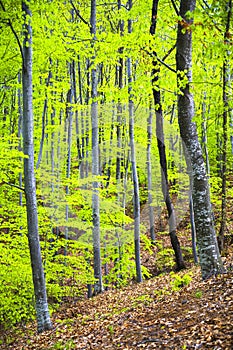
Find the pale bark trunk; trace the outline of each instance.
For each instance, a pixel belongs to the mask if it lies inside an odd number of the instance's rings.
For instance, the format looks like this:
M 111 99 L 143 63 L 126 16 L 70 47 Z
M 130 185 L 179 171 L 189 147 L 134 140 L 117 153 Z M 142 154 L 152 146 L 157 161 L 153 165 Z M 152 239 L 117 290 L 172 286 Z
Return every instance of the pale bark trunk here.
M 72 139 L 72 134 L 73 114 L 72 107 L 71 107 L 73 96 L 73 90 L 72 77 L 71 64 L 70 66 L 71 86 L 71 87 L 67 94 L 67 98 L 66 117 L 68 125 L 67 136 L 67 149 L 66 170 L 66 179 L 70 179 L 71 173 L 71 159 Z M 66 207 L 66 220 L 65 239 L 68 240 L 69 238 L 69 228 L 68 224 L 69 218 L 69 206 L 67 202 Z M 65 185 L 65 191 L 66 195 L 69 195 L 69 185 Z M 65 247 L 65 256 L 67 253 L 67 247 Z
M 92 63 L 93 67 L 91 71 L 91 89 L 92 87 L 91 95 L 92 99 L 91 106 L 92 137 L 92 174 L 94 179 L 92 185 L 93 185 L 92 202 L 93 235 L 94 262 L 94 275 L 95 279 L 94 288 L 94 294 L 102 293 L 103 289 L 102 279 L 101 262 L 100 233 L 100 222 L 99 199 L 99 183 L 96 176 L 99 176 L 99 146 L 98 123 L 97 93 L 97 73 L 95 65 L 95 55 L 92 58 Z M 91 0 L 91 33 L 93 36 L 93 40 L 92 47 L 95 51 L 96 29 L 96 0 Z
M 191 68 L 192 62 L 192 31 L 190 27 L 192 20 L 186 17 L 186 13 L 189 11 L 193 12 L 196 4 L 196 0 L 181 0 L 180 11 L 180 15 L 183 20 L 179 22 L 178 28 L 176 60 L 177 65 L 179 94 L 178 97 L 178 117 L 180 132 L 184 145 L 188 163 L 190 162 L 191 166 L 192 196 L 193 200 L 195 224 L 196 229 L 198 250 L 203 280 L 214 274 L 223 272 L 223 267 L 218 248 L 212 214 L 211 207 L 208 180 L 201 148 L 198 138 L 196 126 L 192 119 L 194 115 L 194 102 L 193 97 L 190 91 L 190 83 L 192 80 L 192 72 Z
M 190 194 L 189 202 L 190 214 L 191 233 L 192 237 L 192 248 L 194 263 L 197 264 L 198 262 L 198 258 L 196 242 L 196 232 L 194 216 L 193 203 L 192 195 Z
M 27 214 L 28 237 L 31 261 L 33 280 L 36 305 L 38 332 L 42 332 L 52 327 L 49 314 L 46 292 L 45 280 L 42 262 L 40 247 L 38 228 L 37 203 L 36 196 L 36 187 L 34 173 L 34 155 L 33 132 L 32 90 L 32 30 L 30 22 L 31 14 L 28 5 L 28 3 L 22 2 L 22 9 L 24 17 L 24 31 L 23 54 L 22 85 L 23 83 L 23 149 L 24 153 L 27 157 L 24 160 L 24 179 L 26 200 Z
M 147 126 L 147 171 L 148 191 L 148 195 L 149 215 L 149 228 L 150 236 L 152 243 L 155 242 L 155 233 L 154 214 L 154 208 L 152 205 L 153 200 L 152 191 L 152 181 L 151 160 L 151 153 L 152 133 L 152 111 L 150 106 L 149 117 L 148 115 Z

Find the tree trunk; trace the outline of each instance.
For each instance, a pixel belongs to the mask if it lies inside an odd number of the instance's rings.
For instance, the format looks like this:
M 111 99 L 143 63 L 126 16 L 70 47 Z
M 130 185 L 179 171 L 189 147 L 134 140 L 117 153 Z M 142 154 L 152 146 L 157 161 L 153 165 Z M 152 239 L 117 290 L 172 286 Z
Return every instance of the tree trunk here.
M 193 203 L 192 195 L 190 194 L 189 202 L 190 214 L 191 233 L 192 237 L 192 248 L 194 263 L 197 264 L 198 262 L 198 257 L 196 243 L 196 231 L 194 218 Z
M 67 94 L 66 118 L 67 124 L 68 122 L 67 139 L 67 148 L 66 169 L 66 179 L 69 180 L 71 175 L 71 159 L 72 139 L 72 134 L 73 114 L 72 108 L 71 106 L 74 95 L 73 86 L 73 80 L 72 69 L 71 65 L 69 65 L 70 73 L 71 87 Z M 69 238 L 69 228 L 68 224 L 69 218 L 69 205 L 70 204 L 66 203 L 65 217 L 66 221 L 65 235 L 65 239 L 68 240 Z M 65 192 L 68 197 L 69 194 L 69 187 L 68 183 L 65 187 Z M 67 255 L 67 245 L 66 243 L 65 250 L 65 255 Z
M 95 295 L 103 291 L 102 279 L 101 262 L 100 233 L 100 224 L 99 201 L 99 183 L 96 176 L 99 176 L 99 146 L 98 123 L 97 94 L 97 71 L 95 65 L 95 52 L 92 58 L 91 83 L 92 90 L 91 95 L 92 100 L 91 105 L 91 111 L 92 133 L 92 174 L 94 179 L 93 182 L 92 205 L 93 232 L 93 238 L 94 260 L 94 275 L 95 279 L 94 288 L 94 293 Z M 95 50 L 96 30 L 96 0 L 91 0 L 91 33 L 93 37 L 92 47 L 93 51 Z
M 129 99 L 129 136 L 130 140 L 131 162 L 133 182 L 133 189 L 134 197 L 133 195 L 134 217 L 134 244 L 135 250 L 136 272 L 137 282 L 142 282 L 142 277 L 140 255 L 140 207 L 139 184 L 137 171 L 135 150 L 134 131 L 134 108 L 132 92 L 132 62 L 130 57 L 128 57 L 127 60 L 128 89 Z M 128 20 L 128 33 L 132 33 L 132 20 Z M 129 0 L 128 5 L 129 3 L 129 9 L 133 8 L 132 7 L 132 0 Z
M 33 132 L 32 90 L 32 41 L 31 14 L 28 5 L 29 1 L 26 3 L 22 1 L 22 9 L 24 17 L 24 23 L 23 60 L 22 74 L 23 96 L 23 150 L 26 157 L 24 160 L 24 179 L 26 200 L 27 214 L 28 237 L 31 261 L 33 280 L 36 305 L 38 332 L 42 332 L 52 328 L 52 324 L 50 320 L 47 299 L 44 273 L 43 268 L 40 247 L 38 228 L 37 203 L 36 196 L 36 189 L 34 173 L 34 155 Z
M 167 163 L 165 146 L 163 124 L 163 114 L 161 100 L 160 91 L 157 86 L 159 72 L 159 68 L 158 63 L 156 60 L 156 53 L 154 50 L 153 54 L 155 57 L 153 64 L 154 67 L 152 71 L 152 81 L 154 102 L 156 111 L 156 134 L 160 160 L 161 172 L 162 191 L 168 214 L 169 228 L 169 233 L 171 242 L 175 255 L 178 270 L 185 268 L 179 241 L 176 232 L 176 220 L 175 211 L 171 199 L 169 189 L 167 169 Z M 155 35 L 157 17 L 157 13 L 159 0 L 153 0 L 152 15 L 150 31 L 151 35 Z
M 42 115 L 42 127 L 41 134 L 40 147 L 38 155 L 38 159 L 36 165 L 36 169 L 39 169 L 42 158 L 44 143 L 45 135 L 46 121 L 46 117 L 48 106 L 48 101 L 47 90 L 46 92 L 46 96 L 44 101 L 44 105 Z M 50 67 L 46 84 L 46 88 L 48 88 L 50 81 L 52 77 L 51 70 L 51 68 Z
M 229 85 L 231 78 L 229 71 L 229 57 L 224 58 L 223 67 L 223 114 L 222 127 L 223 131 L 222 154 L 222 192 L 221 215 L 221 224 L 219 234 L 219 247 L 220 251 L 224 251 L 224 237 L 226 229 L 226 219 L 227 221 L 226 212 L 226 204 L 227 186 L 226 182 L 227 178 L 227 152 L 228 130 L 228 121 L 229 99 L 229 95 L 228 91 Z M 229 45 L 229 41 L 228 36 L 230 28 L 230 22 L 232 10 L 232 0 L 228 1 L 228 12 L 226 26 L 224 36 L 224 41 L 226 45 Z M 227 51 L 225 56 L 229 56 L 229 52 Z
M 152 205 L 153 200 L 152 193 L 152 182 L 151 161 L 151 153 L 152 133 L 152 110 L 150 105 L 149 115 L 147 121 L 147 167 L 148 195 L 149 215 L 149 229 L 151 241 L 153 244 L 155 241 L 155 234 L 154 215 L 154 208 Z
M 211 207 L 208 181 L 201 147 L 198 138 L 196 126 L 192 119 L 194 115 L 194 102 L 193 97 L 190 91 L 190 83 L 192 80 L 192 73 L 191 69 L 192 61 L 192 26 L 193 20 L 186 16 L 187 12 L 193 12 L 196 4 L 196 0 L 181 0 L 180 9 L 180 15 L 183 19 L 179 21 L 178 27 L 176 59 L 177 71 L 177 82 L 179 90 L 178 101 L 178 119 L 181 137 L 184 144 L 187 163 L 191 165 L 190 173 L 192 186 L 192 196 L 193 200 L 195 224 L 196 230 L 198 251 L 203 279 L 206 279 L 212 275 L 223 271 L 223 267 L 218 248 L 215 231 Z

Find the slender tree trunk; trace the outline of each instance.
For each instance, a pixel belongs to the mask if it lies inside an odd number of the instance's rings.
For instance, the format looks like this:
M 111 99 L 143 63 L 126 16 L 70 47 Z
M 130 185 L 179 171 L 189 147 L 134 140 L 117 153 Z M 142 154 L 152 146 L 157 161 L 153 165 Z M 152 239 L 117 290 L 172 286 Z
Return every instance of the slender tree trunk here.
M 179 21 L 178 27 L 177 44 L 176 61 L 178 74 L 177 79 L 178 87 L 180 92 L 178 96 L 178 117 L 180 132 L 185 149 L 187 160 L 187 165 L 190 161 L 191 168 L 192 196 L 193 200 L 195 224 L 196 230 L 198 251 L 203 279 L 206 279 L 212 275 L 223 271 L 223 266 L 219 252 L 216 237 L 211 207 L 208 181 L 201 147 L 199 142 L 195 123 L 192 120 L 194 113 L 194 102 L 193 97 L 190 91 L 190 84 L 192 80 L 192 72 L 191 68 L 192 62 L 192 32 L 191 25 L 194 21 L 189 17 L 187 18 L 186 13 L 194 12 L 196 0 L 181 0 L 180 7 L 180 15 L 183 19 Z
M 45 133 L 46 121 L 46 117 L 48 106 L 48 101 L 47 90 L 46 92 L 46 96 L 44 101 L 44 105 L 42 115 L 42 124 L 41 135 L 40 146 L 37 163 L 36 164 L 36 169 L 40 169 L 39 168 L 42 158 L 43 149 L 44 145 Z M 50 68 L 46 84 L 46 87 L 47 89 L 50 83 L 51 77 L 52 79 L 51 66 Z
M 206 108 L 206 91 L 203 92 L 204 99 L 202 105 L 202 144 L 203 150 L 205 157 L 206 169 L 208 177 L 210 173 L 210 168 L 208 151 L 207 140 L 207 125 Z
M 80 178 L 83 179 L 85 176 L 85 128 L 84 113 L 83 109 L 81 109 L 80 116 L 80 123 L 78 124 L 76 123 L 77 144 L 78 155 L 79 163 Z M 82 107 L 83 103 L 83 93 L 82 82 L 82 78 L 81 71 L 82 73 L 81 67 L 80 56 L 78 56 L 78 74 L 79 94 L 79 102 Z M 80 131 L 81 128 L 81 133 Z
M 110 140 L 109 153 L 109 157 L 107 167 L 106 179 L 106 183 L 105 187 L 108 188 L 109 186 L 111 176 L 112 168 L 112 157 L 113 159 L 112 150 L 113 144 L 114 126 L 114 119 L 115 113 L 114 106 L 113 104 L 112 119 L 111 123 Z
M 124 213 L 124 199 L 123 176 L 124 172 L 123 167 L 123 130 L 124 126 L 123 113 L 123 107 L 119 97 L 117 103 L 116 137 L 117 137 L 116 169 L 116 173 L 117 195 L 117 203 Z M 120 279 L 122 275 L 121 272 L 122 247 L 121 238 L 122 233 L 124 229 L 124 223 L 122 220 L 121 224 L 121 228 L 116 227 L 115 231 L 116 245 L 116 253 L 118 256 L 114 262 L 118 271 L 118 278 Z M 115 83 L 120 91 L 123 87 L 124 63 L 122 55 L 124 48 L 120 47 L 118 50 L 119 56 L 118 63 L 116 67 Z M 121 37 L 123 36 L 124 32 L 124 21 L 120 18 L 118 22 L 118 31 Z M 121 0 L 117 0 L 118 7 L 119 17 L 121 17 L 120 13 L 122 6 Z
M 69 65 L 70 67 L 71 87 L 67 94 L 67 98 L 66 117 L 68 125 L 67 136 L 67 144 L 68 148 L 67 149 L 66 170 L 66 179 L 70 179 L 71 173 L 71 159 L 72 139 L 72 134 L 73 114 L 72 108 L 71 106 L 73 98 L 73 80 L 72 69 L 71 65 Z M 69 205 L 67 202 L 66 207 L 66 222 L 65 237 L 67 241 L 69 237 L 69 229 L 68 225 L 69 217 Z M 69 185 L 65 185 L 65 192 L 68 197 L 69 194 Z M 65 249 L 65 254 L 67 254 L 67 249 Z
M 23 60 L 22 74 L 23 96 L 23 150 L 26 157 L 24 160 L 24 179 L 26 200 L 27 214 L 28 237 L 31 261 L 33 280 L 36 305 L 38 332 L 42 332 L 46 330 L 51 329 L 52 325 L 49 314 L 46 291 L 45 280 L 42 262 L 40 247 L 38 228 L 37 203 L 36 196 L 36 187 L 34 173 L 34 155 L 33 132 L 33 121 L 32 98 L 32 39 L 31 16 L 29 5 L 30 1 L 26 2 L 28 3 L 22 2 L 22 9 L 24 17 L 24 23 Z
M 192 244 L 192 248 L 194 263 L 197 264 L 198 262 L 198 258 L 196 242 L 196 232 L 194 216 L 193 203 L 192 194 L 190 194 L 189 202 L 190 212 L 190 220 L 191 226 Z
M 153 200 L 152 193 L 152 182 L 151 161 L 151 153 L 152 133 L 152 110 L 150 105 L 150 107 L 149 114 L 147 122 L 147 169 L 148 189 L 148 195 L 149 215 L 149 225 L 150 237 L 152 242 L 155 242 L 155 234 L 154 215 L 154 208 L 152 205 Z
M 137 282 L 142 282 L 141 262 L 140 257 L 140 205 L 139 184 L 137 170 L 135 150 L 134 129 L 134 107 L 132 91 L 132 60 L 129 56 L 127 59 L 127 69 L 128 83 L 129 105 L 129 133 L 131 156 L 131 162 L 133 182 L 133 189 L 134 197 L 133 195 L 134 217 L 134 240 L 135 252 L 136 270 Z M 130 18 L 128 21 L 128 33 L 132 33 L 132 21 Z M 132 7 L 132 0 L 128 0 L 129 9 L 133 8 Z
M 94 276 L 96 280 L 94 284 L 94 294 L 102 293 L 103 289 L 102 281 L 101 260 L 100 235 L 100 223 L 99 200 L 99 183 L 96 176 L 99 176 L 99 149 L 98 120 L 97 97 L 97 71 L 95 65 L 95 53 L 93 53 L 92 61 L 91 80 L 91 96 L 92 100 L 91 105 L 91 111 L 92 133 L 92 168 L 93 182 L 92 205 L 93 231 L 93 238 L 94 260 Z M 95 50 L 96 30 L 96 0 L 91 0 L 91 33 L 93 37 L 92 47 L 93 51 Z
M 226 223 L 227 219 L 226 214 L 226 203 L 227 187 L 226 183 L 227 177 L 227 152 L 228 130 L 228 121 L 229 99 L 228 94 L 229 83 L 231 78 L 229 72 L 229 61 L 228 57 L 224 58 L 223 67 L 223 114 L 222 127 L 223 131 L 222 154 L 222 192 L 221 215 L 221 224 L 219 234 L 219 247 L 220 251 L 224 251 L 224 241 L 225 241 L 224 237 L 226 229 Z M 229 41 L 228 37 L 230 28 L 230 23 L 232 11 L 232 0 L 228 1 L 227 10 L 228 12 L 225 32 L 224 35 L 224 41 L 226 45 L 229 45 Z M 228 49 L 226 55 L 229 56 Z
M 171 242 L 175 255 L 178 270 L 185 268 L 179 241 L 176 232 L 176 222 L 175 211 L 171 199 L 169 191 L 168 177 L 167 170 L 167 163 L 165 145 L 163 125 L 163 114 L 161 100 L 160 91 L 157 86 L 158 80 L 159 69 L 158 62 L 154 59 L 153 65 L 154 67 L 152 73 L 152 81 L 154 102 L 156 110 L 156 134 L 159 153 L 161 170 L 162 191 L 163 193 L 164 199 L 168 213 L 169 221 L 169 233 Z M 158 6 L 159 0 L 153 0 L 152 13 L 151 25 L 150 30 L 151 35 L 155 34 L 156 27 Z M 154 52 L 154 56 L 156 57 L 156 52 Z

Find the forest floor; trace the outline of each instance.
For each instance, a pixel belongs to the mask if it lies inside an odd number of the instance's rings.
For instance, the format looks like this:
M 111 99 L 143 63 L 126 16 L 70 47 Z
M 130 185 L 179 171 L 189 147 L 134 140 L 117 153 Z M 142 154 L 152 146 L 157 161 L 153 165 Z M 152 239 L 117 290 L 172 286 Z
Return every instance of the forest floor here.
M 109 290 L 91 299 L 78 300 L 63 304 L 57 312 L 52 315 L 53 329 L 42 334 L 37 335 L 35 322 L 0 333 L 0 350 L 47 350 L 96 349 L 100 350 L 129 349 L 194 349 L 233 350 L 233 246 L 230 246 L 223 259 L 227 272 L 202 282 L 200 268 L 189 262 L 186 269 L 178 273 L 168 269 L 156 276 L 158 271 L 154 270 L 156 256 L 143 253 L 142 261 L 150 270 L 154 277 L 140 283 L 132 282 L 129 286 L 119 289 Z M 190 246 L 190 233 L 185 234 L 186 227 L 180 223 L 180 230 L 183 231 L 181 243 L 183 247 Z M 157 238 L 163 246 L 163 249 L 170 245 L 169 238 L 163 234 Z M 233 220 L 229 221 L 233 225 Z
M 6 350 L 63 349 L 67 350 L 74 349 L 97 349 L 101 350 L 110 349 L 190 349 L 233 350 L 233 279 L 232 266 L 230 262 L 232 258 L 232 254 L 225 260 L 228 265 L 228 273 L 210 279 L 202 282 L 199 268 L 193 267 L 180 273 L 167 273 L 145 281 L 139 284 L 133 284 L 120 290 L 107 291 L 91 299 L 63 305 L 59 311 L 53 315 L 53 321 L 54 329 L 37 336 L 35 323 L 6 332 L 1 338 L 3 343 L 0 348 Z M 192 278 L 190 282 L 187 281 L 187 274 Z M 175 286 L 180 280 L 179 275 L 181 279 L 180 287 Z

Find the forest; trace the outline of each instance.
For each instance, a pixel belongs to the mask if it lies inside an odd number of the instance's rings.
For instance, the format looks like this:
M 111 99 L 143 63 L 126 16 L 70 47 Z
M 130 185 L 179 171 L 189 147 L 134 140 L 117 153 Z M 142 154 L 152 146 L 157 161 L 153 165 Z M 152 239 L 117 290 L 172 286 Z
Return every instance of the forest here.
M 0 244 L 0 344 L 8 349 L 132 349 L 136 348 L 189 349 L 200 348 L 231 349 L 231 338 L 232 295 L 233 219 L 232 212 L 233 184 L 232 14 L 232 0 L 135 0 L 106 2 L 99 0 L 82 1 L 34 0 L 0 0 L 0 53 L 1 57 L 0 76 L 0 229 L 1 233 Z M 191 337 L 172 346 L 167 339 L 139 338 L 136 343 L 132 332 L 128 343 L 119 339 L 113 319 L 123 311 L 148 325 L 154 297 L 161 313 L 166 310 L 166 302 L 188 304 L 198 305 L 204 297 L 217 308 L 216 297 L 223 294 L 225 317 L 225 337 L 219 336 L 219 344 L 206 332 L 204 341 L 199 340 L 193 345 Z M 86 323 L 93 322 L 89 337 L 94 341 L 70 341 L 69 326 L 78 322 L 83 336 Z M 56 338 L 51 348 L 46 345 L 46 331 L 53 332 L 62 322 L 67 332 L 65 343 Z M 24 327 L 34 334 L 45 334 L 25 344 L 12 345 Z M 102 345 L 96 340 L 104 325 L 92 320 L 103 312 L 97 320 L 108 319 L 107 336 Z M 164 320 L 164 328 L 170 325 L 163 314 L 155 316 Z M 114 318 L 109 319 L 108 308 L 115 311 Z

